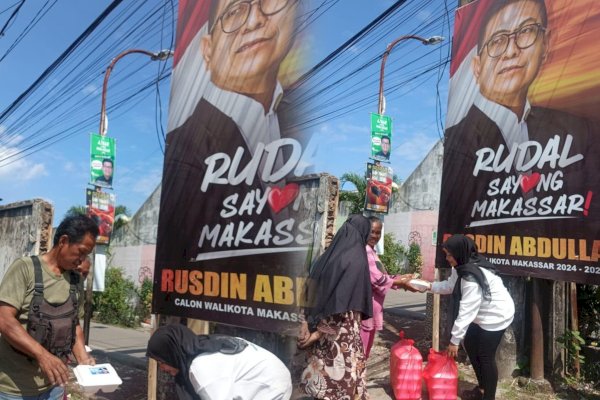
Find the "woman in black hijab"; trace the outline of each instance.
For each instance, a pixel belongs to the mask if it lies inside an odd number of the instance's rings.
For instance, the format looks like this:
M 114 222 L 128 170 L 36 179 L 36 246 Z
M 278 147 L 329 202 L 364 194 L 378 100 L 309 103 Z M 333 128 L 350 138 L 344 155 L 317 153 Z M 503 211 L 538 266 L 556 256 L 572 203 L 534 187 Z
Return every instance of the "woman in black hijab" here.
M 240 338 L 223 335 L 197 335 L 184 325 L 174 324 L 158 328 L 148 341 L 147 356 L 156 360 L 161 370 L 175 377 L 177 395 L 179 400 L 227 399 L 256 400 L 288 400 L 292 392 L 292 387 L 290 374 L 286 367 L 276 356 L 264 349 Z
M 301 388 L 307 394 L 318 399 L 366 399 L 365 358 L 360 333 L 361 319 L 372 317 L 371 284 L 365 247 L 370 234 L 371 224 L 366 217 L 359 215 L 352 215 L 344 224 L 336 234 L 330 246 L 314 263 L 309 274 L 310 300 L 312 307 L 305 309 L 306 314 L 298 340 L 298 347 L 308 349 L 308 364 L 301 377 Z
M 451 332 L 452 336 L 447 351 L 450 356 L 456 356 L 460 342 L 464 339 L 464 345 L 480 385 L 471 393 L 462 395 L 461 398 L 494 399 L 497 385 L 498 375 L 495 354 L 505 330 L 512 322 L 514 314 L 514 302 L 492 264 L 478 253 L 476 245 L 472 239 L 466 236 L 457 234 L 450 237 L 442 246 L 449 264 L 453 267 L 451 276 L 447 281 L 430 283 L 430 290 L 434 293 L 448 294 L 452 293 L 454 298 L 454 324 Z

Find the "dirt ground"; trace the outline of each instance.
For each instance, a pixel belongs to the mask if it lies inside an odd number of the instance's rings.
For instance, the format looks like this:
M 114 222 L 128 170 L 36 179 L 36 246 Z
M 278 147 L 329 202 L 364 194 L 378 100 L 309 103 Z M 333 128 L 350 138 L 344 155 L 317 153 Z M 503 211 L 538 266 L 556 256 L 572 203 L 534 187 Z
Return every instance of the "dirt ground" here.
M 413 339 L 422 356 L 425 364 L 431 344 L 429 330 L 425 321 L 405 318 L 386 312 L 384 316 L 384 329 L 377 337 L 368 362 L 368 389 L 372 400 L 394 399 L 389 380 L 389 349 L 399 340 L 399 331 L 404 331 L 405 338 Z M 568 400 L 600 400 L 600 392 L 589 387 L 582 385 L 576 389 L 557 386 L 553 387 L 549 382 L 534 382 L 524 377 L 501 381 L 498 386 L 496 399 L 509 400 L 517 399 Z M 459 381 L 458 386 L 458 400 L 464 391 L 469 391 L 476 387 L 477 383 L 475 375 L 462 348 L 461 349 L 458 358 Z M 423 384 L 422 400 L 428 400 L 428 394 Z
M 104 363 L 111 363 L 124 383 L 114 392 L 108 393 L 99 392 L 95 394 L 86 394 L 82 392 L 76 382 L 74 377 L 68 386 L 67 391 L 71 400 L 142 400 L 147 399 L 147 371 L 132 367 L 115 361 L 108 358 L 104 355 L 99 356 L 95 355 L 97 364 Z
M 372 400 L 381 400 L 394 399 L 389 380 L 389 350 L 398 339 L 398 335 L 401 330 L 405 332 L 405 337 L 415 340 L 415 345 L 420 351 L 425 362 L 431 343 L 426 339 L 429 335 L 425 321 L 408 318 L 403 318 L 387 312 L 384 318 L 385 322 L 384 329 L 377 337 L 368 362 L 368 390 Z M 500 382 L 496 398 L 504 400 L 534 399 L 549 400 L 600 400 L 600 393 L 584 386 L 578 387 L 578 390 L 558 386 L 554 387 L 547 383 L 535 383 L 525 378 L 515 378 Z M 147 399 L 147 372 L 109 359 L 104 356 L 98 356 L 97 363 L 111 362 L 124 382 L 115 392 L 105 393 L 100 392 L 92 395 L 86 395 L 81 392 L 75 382 L 71 382 L 68 389 L 71 400 L 139 400 Z M 459 381 L 458 400 L 463 391 L 470 390 L 476 386 L 476 380 L 472 369 L 466 360 L 466 355 L 459 353 L 459 360 L 466 361 L 458 363 L 459 371 Z M 424 386 L 422 400 L 429 400 Z M 294 400 L 302 397 L 294 396 Z

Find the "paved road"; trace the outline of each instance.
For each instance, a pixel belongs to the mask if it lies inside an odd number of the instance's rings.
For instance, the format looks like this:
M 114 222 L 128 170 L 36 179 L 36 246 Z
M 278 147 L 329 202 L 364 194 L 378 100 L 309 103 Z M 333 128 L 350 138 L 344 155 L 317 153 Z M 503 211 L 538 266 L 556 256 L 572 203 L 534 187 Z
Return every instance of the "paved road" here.
M 385 311 L 404 317 L 415 318 L 413 319 L 424 320 L 425 318 L 426 302 L 426 293 L 414 293 L 401 290 L 390 290 L 387 294 L 385 299 L 384 306 Z
M 92 322 L 90 326 L 90 338 L 89 345 L 92 349 L 93 353 L 97 353 L 105 355 L 121 363 L 142 369 L 146 369 L 147 365 L 147 360 L 145 355 L 147 345 L 151 332 L 149 328 L 131 329 L 96 323 Z

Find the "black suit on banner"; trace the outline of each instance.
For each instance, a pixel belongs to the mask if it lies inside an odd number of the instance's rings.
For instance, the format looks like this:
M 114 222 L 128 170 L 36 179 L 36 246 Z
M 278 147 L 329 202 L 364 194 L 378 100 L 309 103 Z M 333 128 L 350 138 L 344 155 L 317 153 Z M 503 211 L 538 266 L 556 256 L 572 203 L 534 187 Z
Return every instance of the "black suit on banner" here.
M 243 155 L 239 163 L 238 173 L 250 162 L 252 156 L 239 129 L 234 121 L 203 98 L 185 123 L 168 134 L 161 195 L 161 210 L 158 235 L 157 262 L 179 262 L 192 260 L 201 252 L 215 251 L 210 240 L 206 240 L 199 246 L 201 230 L 205 224 L 211 228 L 220 223 L 222 232 L 226 224 L 233 223 L 237 227 L 239 221 L 259 223 L 272 215 L 267 203 L 261 212 L 243 216 L 235 215 L 226 219 L 220 216 L 224 200 L 231 195 L 238 194 L 237 206 L 248 192 L 259 189 L 262 195 L 264 191 L 258 176 L 254 176 L 251 185 L 241 181 L 238 185 L 222 184 L 211 184 L 204 193 L 201 189 L 201 185 L 208 168 L 206 162 L 207 157 L 219 153 L 225 153 L 232 161 L 239 148 L 243 149 Z M 252 247 L 242 243 L 236 249 Z M 217 168 L 222 165 L 222 161 L 218 161 Z M 227 173 L 223 173 L 222 177 L 227 177 Z
M 598 202 L 600 193 L 595 193 L 598 188 L 598 169 L 593 148 L 600 137 L 596 134 L 597 126 L 590 121 L 562 112 L 534 106 L 526 118 L 529 140 L 539 143 L 543 151 L 558 155 L 556 165 L 547 162 L 541 167 L 537 164 L 521 177 L 522 173 L 515 170 L 515 166 L 511 162 L 508 172 L 479 170 L 474 176 L 479 151 L 495 157 L 493 161 L 489 158 L 485 164 L 490 167 L 505 160 L 510 149 L 506 144 L 499 127 L 483 112 L 473 105 L 466 116 L 461 122 L 447 130 L 445 136 L 439 234 L 460 233 L 557 237 L 598 237 L 599 228 Z M 542 219 L 550 215 L 562 216 L 555 207 L 560 196 L 581 195 L 585 201 L 589 191 L 593 193 L 587 217 L 581 212 L 571 213 L 572 218 Z M 532 209 L 530 217 L 542 217 L 518 222 L 496 223 L 495 219 L 527 216 L 530 211 L 517 212 L 510 216 L 516 201 L 521 201 L 524 209 Z M 562 153 L 566 158 L 581 154 L 584 159 L 561 168 L 558 158 Z M 548 188 L 537 186 L 540 180 L 548 180 Z M 570 148 L 567 142 L 567 135 L 573 136 Z M 477 221 L 488 220 L 488 222 L 476 227 Z M 495 200 L 496 211 L 488 205 Z M 573 198 L 566 197 L 567 208 Z M 502 205 L 505 212 L 501 213 L 497 211 Z M 502 145 L 505 152 L 500 152 Z

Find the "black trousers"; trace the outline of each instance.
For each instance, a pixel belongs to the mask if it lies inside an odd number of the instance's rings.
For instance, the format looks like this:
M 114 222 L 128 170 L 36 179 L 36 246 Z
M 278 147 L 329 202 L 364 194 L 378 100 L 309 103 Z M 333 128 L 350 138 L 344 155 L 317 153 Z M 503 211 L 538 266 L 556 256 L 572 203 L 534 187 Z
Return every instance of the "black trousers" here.
M 498 377 L 498 372 L 495 360 L 495 355 L 505 330 L 495 331 L 488 331 L 483 329 L 477 324 L 471 323 L 469 326 L 465 336 L 464 343 L 465 348 L 474 370 L 479 384 L 479 388 L 484 390 L 483 400 L 491 400 L 495 399 Z

